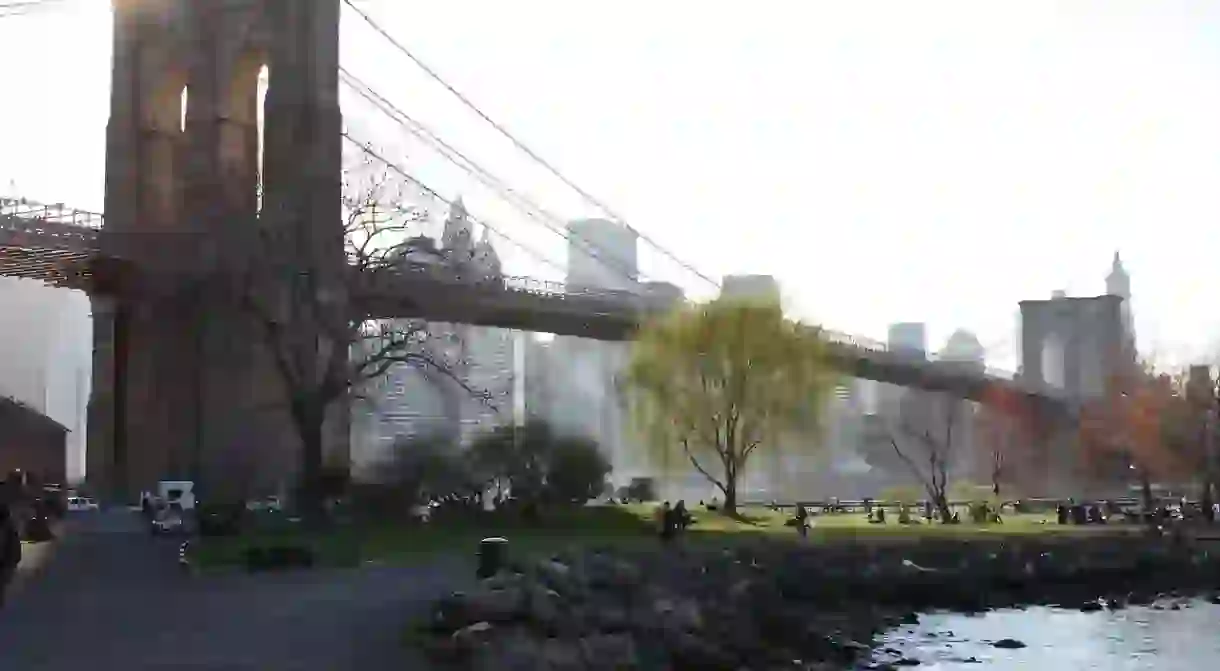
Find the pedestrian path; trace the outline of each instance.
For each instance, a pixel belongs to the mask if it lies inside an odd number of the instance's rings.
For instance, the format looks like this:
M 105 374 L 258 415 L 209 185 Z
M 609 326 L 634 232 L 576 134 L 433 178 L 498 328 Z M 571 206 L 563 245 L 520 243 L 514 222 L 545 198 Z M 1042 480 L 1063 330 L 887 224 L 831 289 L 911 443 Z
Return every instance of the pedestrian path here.
M 177 568 L 177 540 L 151 536 L 134 520 L 100 514 L 95 519 L 75 521 L 43 572 L 22 589 L 0 615 L 0 668 L 24 671 L 149 671 L 169 668 L 214 671 L 245 669 L 303 671 L 366 668 L 421 668 L 400 645 L 400 634 L 408 618 L 422 610 L 428 601 L 466 582 L 465 563 L 441 562 L 419 567 L 297 572 L 261 576 L 237 575 L 190 577 Z

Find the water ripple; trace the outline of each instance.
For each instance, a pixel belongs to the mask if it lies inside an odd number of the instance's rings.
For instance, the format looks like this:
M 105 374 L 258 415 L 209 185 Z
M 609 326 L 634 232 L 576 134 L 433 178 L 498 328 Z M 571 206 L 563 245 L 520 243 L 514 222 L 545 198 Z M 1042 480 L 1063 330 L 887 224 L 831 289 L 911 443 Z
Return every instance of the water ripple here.
M 922 661 L 921 669 L 932 671 L 1012 671 L 1034 669 L 1041 671 L 1191 671 L 1212 666 L 1220 653 L 1220 605 L 1195 601 L 1180 610 L 1161 610 L 1145 607 L 1087 613 L 1071 610 L 1042 607 L 997 610 L 978 616 L 954 614 L 928 614 L 920 617 L 919 623 L 893 630 L 880 639 L 876 661 L 891 661 L 900 657 Z M 1027 646 L 1019 649 L 997 649 L 990 643 L 1004 638 L 1016 639 Z

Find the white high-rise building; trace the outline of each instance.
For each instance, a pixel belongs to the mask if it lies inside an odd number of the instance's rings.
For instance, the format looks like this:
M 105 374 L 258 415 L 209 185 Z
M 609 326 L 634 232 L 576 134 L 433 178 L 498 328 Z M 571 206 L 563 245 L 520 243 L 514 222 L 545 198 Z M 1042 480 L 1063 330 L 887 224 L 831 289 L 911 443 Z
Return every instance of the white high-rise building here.
M 639 291 L 638 248 L 638 236 L 634 231 L 619 223 L 601 219 L 585 219 L 568 223 L 568 262 L 566 282 L 571 287 L 635 292 Z
M 525 414 L 549 421 L 556 429 L 596 440 L 614 469 L 614 480 L 624 482 L 633 475 L 645 475 L 648 471 L 642 455 L 636 450 L 615 377 L 626 365 L 629 352 L 628 343 L 606 342 L 560 335 L 548 343 L 532 343 L 526 354 L 527 405 Z M 572 221 L 568 226 L 569 240 L 566 284 L 573 289 L 621 291 L 643 294 L 663 293 L 663 287 L 642 284 L 639 280 L 636 233 L 623 225 L 602 219 Z
M 953 417 L 955 424 L 953 428 L 954 443 L 963 447 L 954 451 L 954 462 L 951 466 L 958 476 L 969 477 L 979 472 L 980 467 L 977 457 L 977 450 L 972 448 L 984 437 L 978 430 L 979 412 L 981 407 L 978 403 L 964 399 L 958 399 Z M 949 338 L 936 357 L 940 362 L 967 369 L 981 375 L 985 372 L 985 349 L 974 334 L 964 329 L 958 329 Z
M 436 360 L 446 362 L 453 376 L 427 367 L 402 364 L 392 366 L 381 379 L 371 380 L 353 409 L 351 436 L 352 473 L 358 477 L 372 477 L 375 466 L 388 455 L 388 449 L 398 440 L 405 437 L 435 436 L 456 444 L 467 444 L 477 433 L 514 420 L 519 393 L 517 350 L 520 334 L 511 330 L 462 324 L 427 323 L 427 347 Z M 403 262 L 436 266 L 439 272 L 451 273 L 459 277 L 495 277 L 501 274 L 499 258 L 485 234 L 476 241 L 465 207 L 458 198 L 445 224 L 439 249 L 431 238 L 416 238 L 407 244 Z
M 86 412 L 89 396 L 92 358 L 92 328 L 89 299 L 81 292 L 49 287 L 31 280 L 0 278 L 0 393 L 22 402 L 68 427 L 65 467 L 69 481 L 78 481 L 85 476 Z
M 783 301 L 779 283 L 772 275 L 728 275 L 722 279 L 720 295 L 722 298 L 765 301 L 771 301 L 777 303 Z
M 1136 358 L 1135 331 L 1134 326 L 1130 277 L 1123 265 L 1119 252 L 1115 251 L 1112 261 L 1111 271 L 1105 279 L 1106 294 L 1118 296 L 1123 299 L 1121 310 L 1121 315 L 1124 332 L 1124 340 L 1123 345 L 1127 351 L 1123 355 L 1128 358 Z
M 927 351 L 927 337 L 925 324 L 917 322 L 892 323 L 888 331 L 887 346 L 891 351 L 902 352 L 920 358 L 926 357 Z

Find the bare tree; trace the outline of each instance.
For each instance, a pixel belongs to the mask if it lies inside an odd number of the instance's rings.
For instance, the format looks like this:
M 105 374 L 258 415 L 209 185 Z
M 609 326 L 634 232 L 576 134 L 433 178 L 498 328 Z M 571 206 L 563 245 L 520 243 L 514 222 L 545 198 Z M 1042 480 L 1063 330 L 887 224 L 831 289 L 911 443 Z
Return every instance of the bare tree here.
M 345 185 L 342 256 L 333 249 L 337 240 L 316 240 L 288 217 L 270 216 L 265 208 L 255 228 L 257 254 L 251 256 L 238 288 L 243 308 L 253 316 L 281 381 L 285 400 L 301 444 L 300 478 L 302 513 L 316 520 L 322 515 L 324 463 L 324 425 L 334 405 L 362 394 L 368 381 L 377 379 L 399 364 L 417 367 L 444 376 L 475 397 L 486 398 L 485 394 L 469 387 L 454 371 L 459 364 L 445 337 L 434 337 L 422 320 L 387 319 L 371 312 L 360 299 L 362 287 L 386 285 L 385 278 L 403 272 L 420 225 L 427 220 L 427 211 L 404 200 L 402 189 L 394 194 L 385 174 Z
M 987 477 L 993 497 L 1000 498 L 1002 482 L 1012 482 L 1019 465 L 1011 462 L 1019 445 L 1020 438 L 1016 425 L 1016 420 L 1004 414 L 1003 409 L 984 407 L 983 411 L 976 415 L 976 428 L 973 454 L 976 460 L 975 477 Z
M 913 476 L 918 479 L 942 522 L 947 524 L 952 518 L 948 497 L 949 484 L 954 462 L 954 431 L 963 401 L 941 392 L 912 391 L 905 394 L 900 405 L 897 421 L 897 430 L 889 429 L 888 439 L 895 454 L 907 467 Z

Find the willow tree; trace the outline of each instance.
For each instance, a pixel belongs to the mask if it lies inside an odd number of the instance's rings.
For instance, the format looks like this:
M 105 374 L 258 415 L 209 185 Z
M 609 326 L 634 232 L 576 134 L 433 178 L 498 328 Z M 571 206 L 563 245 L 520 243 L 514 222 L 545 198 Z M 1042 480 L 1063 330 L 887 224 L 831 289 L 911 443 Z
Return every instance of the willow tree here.
M 820 329 L 785 318 L 779 304 L 723 300 L 683 307 L 640 330 L 621 382 L 631 416 L 647 441 L 651 456 L 667 465 L 675 453 L 724 494 L 723 512 L 734 515 L 738 501 L 738 485 L 754 455 L 761 450 L 777 454 L 786 448 L 811 448 L 818 443 L 821 428 L 819 418 L 836 381 Z

